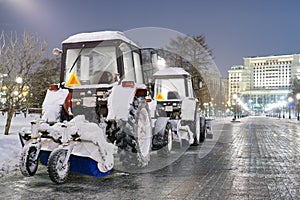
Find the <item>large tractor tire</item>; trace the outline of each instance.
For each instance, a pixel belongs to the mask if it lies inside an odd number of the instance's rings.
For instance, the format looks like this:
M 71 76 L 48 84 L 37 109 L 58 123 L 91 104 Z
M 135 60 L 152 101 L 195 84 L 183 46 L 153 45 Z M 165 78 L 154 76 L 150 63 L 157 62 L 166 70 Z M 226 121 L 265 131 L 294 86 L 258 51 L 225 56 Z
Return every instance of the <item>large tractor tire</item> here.
M 25 176 L 34 176 L 38 168 L 38 156 L 37 154 L 39 153 L 37 147 L 35 146 L 29 145 L 25 145 L 22 150 L 20 157 L 19 165 L 20 167 L 21 173 Z
M 207 132 L 205 119 L 202 120 L 205 122 L 201 123 L 199 124 L 201 124 L 200 131 L 200 142 L 204 142 L 204 141 L 206 137 L 206 132 Z
M 122 139 L 118 146 L 121 148 L 121 154 L 120 158 L 124 167 L 128 168 L 135 167 L 143 167 L 147 166 L 150 159 L 151 144 L 152 138 L 152 132 L 151 117 L 150 117 L 148 105 L 144 99 L 142 98 L 135 97 L 134 103 L 132 105 L 130 109 L 128 121 L 125 125 L 123 129 L 122 135 Z
M 198 111 L 197 113 L 198 107 L 197 105 L 195 112 L 195 119 L 191 124 L 190 128 L 191 130 L 194 134 L 194 141 L 193 145 L 196 146 L 198 146 L 200 143 L 201 138 L 200 123 L 200 117 Z
M 67 156 L 67 150 L 65 149 L 58 149 L 51 152 L 51 153 L 48 160 L 48 173 L 51 180 L 56 183 L 59 184 L 66 182 L 69 174 L 70 166 L 70 160 L 68 160 L 67 164 L 64 164 Z
M 173 146 L 173 142 L 172 127 L 171 123 L 167 123 L 167 124 L 164 130 L 164 139 L 166 142 L 166 146 L 163 147 L 157 151 L 158 155 L 162 157 L 164 157 L 168 156 L 171 152 Z

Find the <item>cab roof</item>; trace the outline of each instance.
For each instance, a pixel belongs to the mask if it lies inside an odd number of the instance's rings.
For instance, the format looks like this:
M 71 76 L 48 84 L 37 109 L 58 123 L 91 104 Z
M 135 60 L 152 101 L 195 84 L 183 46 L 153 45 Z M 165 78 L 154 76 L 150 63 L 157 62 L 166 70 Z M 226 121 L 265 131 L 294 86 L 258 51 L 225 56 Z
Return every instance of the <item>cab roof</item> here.
M 138 45 L 133 42 L 133 41 L 126 37 L 124 33 L 119 31 L 98 31 L 100 32 L 96 32 L 82 33 L 76 34 L 69 37 L 62 42 L 62 44 L 70 43 L 89 42 L 96 41 L 115 40 L 121 40 L 125 42 L 133 45 L 138 47 Z
M 171 67 L 164 69 L 160 70 L 153 74 L 153 77 L 156 78 L 163 76 L 190 76 L 190 74 L 183 69 L 178 67 Z

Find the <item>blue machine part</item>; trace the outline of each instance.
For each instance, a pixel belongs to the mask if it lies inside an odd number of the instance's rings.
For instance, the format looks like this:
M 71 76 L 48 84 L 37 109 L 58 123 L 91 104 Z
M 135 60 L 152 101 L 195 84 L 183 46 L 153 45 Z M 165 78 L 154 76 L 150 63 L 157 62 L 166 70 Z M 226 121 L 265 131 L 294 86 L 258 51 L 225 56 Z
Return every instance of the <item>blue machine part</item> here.
M 106 176 L 110 174 L 111 170 L 107 172 L 102 172 L 98 169 L 96 161 L 92 159 L 87 157 L 83 157 L 72 155 L 70 157 L 70 171 L 76 173 L 92 176 L 99 178 L 105 177 Z M 42 164 L 47 166 L 48 159 L 51 152 L 47 151 L 40 151 L 40 153 L 39 157 Z

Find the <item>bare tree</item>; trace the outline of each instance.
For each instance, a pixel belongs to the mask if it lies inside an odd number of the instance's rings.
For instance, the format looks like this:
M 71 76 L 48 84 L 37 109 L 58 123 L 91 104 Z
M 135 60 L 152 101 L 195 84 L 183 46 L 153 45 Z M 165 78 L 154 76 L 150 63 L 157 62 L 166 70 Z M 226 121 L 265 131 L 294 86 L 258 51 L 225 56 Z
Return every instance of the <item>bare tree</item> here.
M 300 94 L 300 80 L 296 77 L 294 77 L 293 80 L 291 90 L 292 90 L 291 92 L 294 98 L 295 100 L 296 98 L 296 96 L 299 92 Z
M 5 105 L 7 109 L 7 116 L 4 134 L 8 136 L 12 118 L 16 110 L 20 110 L 26 107 L 27 99 L 29 93 L 30 87 L 29 83 L 31 78 L 30 74 L 35 70 L 43 57 L 47 44 L 45 40 L 42 40 L 36 36 L 25 32 L 20 36 L 16 33 L 10 32 L 12 33 L 5 34 L 3 31 L 0 38 L 0 73 L 8 75 L 3 79 L 3 85 L 2 89 L 5 94 Z
M 173 52 L 167 55 L 167 61 L 169 66 L 182 67 L 191 74 L 193 82 L 197 83 L 200 78 L 202 81 L 202 88 L 194 88 L 195 94 L 200 100 L 199 104 L 203 109 L 203 102 L 210 102 L 212 97 L 208 87 L 207 76 L 208 67 L 211 63 L 212 57 L 212 50 L 208 46 L 203 35 L 199 36 L 190 37 L 186 36 L 179 36 L 169 42 L 171 43 L 166 48 L 169 52 Z
M 36 107 L 41 108 L 43 101 L 47 91 L 47 89 L 51 84 L 55 84 L 59 83 L 60 79 L 60 57 L 57 57 L 53 59 L 46 58 L 41 61 L 40 66 L 38 69 L 31 74 L 30 85 L 30 93 L 28 97 L 28 103 L 30 107 Z

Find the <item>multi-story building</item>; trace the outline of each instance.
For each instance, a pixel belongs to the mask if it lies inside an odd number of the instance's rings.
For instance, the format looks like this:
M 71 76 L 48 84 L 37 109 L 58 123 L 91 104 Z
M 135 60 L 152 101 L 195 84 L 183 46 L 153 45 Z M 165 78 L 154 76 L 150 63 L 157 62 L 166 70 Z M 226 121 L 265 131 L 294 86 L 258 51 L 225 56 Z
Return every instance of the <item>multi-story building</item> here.
M 237 95 L 245 105 L 247 105 L 249 109 L 261 112 L 268 111 L 278 104 L 285 105 L 287 101 L 288 95 L 291 91 L 292 83 L 295 78 L 300 78 L 300 64 L 299 62 L 300 54 L 293 54 L 291 55 L 270 56 L 262 57 L 244 58 L 244 65 L 240 66 L 233 66 L 229 72 L 229 99 L 231 103 L 232 101 L 233 94 L 237 94 Z
M 241 96 L 242 93 L 246 91 L 249 87 L 249 71 L 245 66 L 241 65 L 236 65 L 238 66 L 233 66 L 232 65 L 231 70 L 228 71 L 229 75 L 228 84 L 228 105 L 232 105 L 234 100 L 233 98 L 233 94 L 236 94 L 237 96 Z

